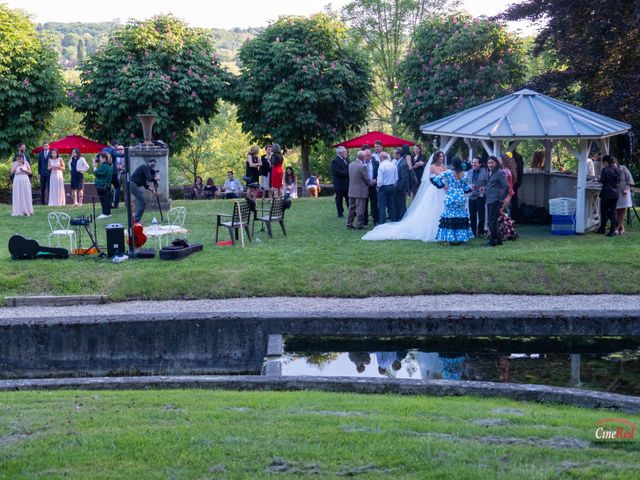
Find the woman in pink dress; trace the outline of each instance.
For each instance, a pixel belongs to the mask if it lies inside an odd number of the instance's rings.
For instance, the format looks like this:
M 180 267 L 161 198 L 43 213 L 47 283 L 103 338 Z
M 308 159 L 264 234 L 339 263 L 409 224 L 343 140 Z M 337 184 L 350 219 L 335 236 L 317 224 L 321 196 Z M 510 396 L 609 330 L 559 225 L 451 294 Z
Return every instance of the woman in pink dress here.
M 29 162 L 26 161 L 24 156 L 20 154 L 15 157 L 11 168 L 11 172 L 14 176 L 13 181 L 12 204 L 12 216 L 20 216 L 25 215 L 29 216 L 33 214 L 32 195 L 32 190 L 29 176 L 31 169 Z
M 66 205 L 63 173 L 65 166 L 63 159 L 60 157 L 57 149 L 53 149 L 51 152 L 51 156 L 48 162 L 48 168 L 50 172 L 49 189 L 49 199 L 48 206 L 62 206 Z

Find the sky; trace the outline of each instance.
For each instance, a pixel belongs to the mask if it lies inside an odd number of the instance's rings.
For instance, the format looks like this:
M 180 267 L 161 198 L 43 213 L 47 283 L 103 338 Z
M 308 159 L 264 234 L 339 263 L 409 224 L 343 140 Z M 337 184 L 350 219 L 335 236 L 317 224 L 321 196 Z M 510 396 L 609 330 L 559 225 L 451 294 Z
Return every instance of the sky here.
M 12 8 L 19 8 L 28 12 L 36 23 L 54 22 L 98 22 L 119 19 L 123 22 L 131 18 L 142 20 L 161 13 L 171 13 L 184 20 L 192 26 L 213 28 L 254 27 L 264 26 L 281 15 L 306 15 L 320 11 L 329 3 L 335 10 L 343 7 L 350 0 L 230 0 L 226 1 L 204 0 L 111 0 L 98 2 L 82 0 L 0 0 Z M 506 6 L 518 0 L 462 0 L 463 8 L 475 16 L 484 15 L 491 16 L 504 10 Z M 528 26 L 523 25 L 512 25 L 511 29 L 520 28 L 527 32 Z

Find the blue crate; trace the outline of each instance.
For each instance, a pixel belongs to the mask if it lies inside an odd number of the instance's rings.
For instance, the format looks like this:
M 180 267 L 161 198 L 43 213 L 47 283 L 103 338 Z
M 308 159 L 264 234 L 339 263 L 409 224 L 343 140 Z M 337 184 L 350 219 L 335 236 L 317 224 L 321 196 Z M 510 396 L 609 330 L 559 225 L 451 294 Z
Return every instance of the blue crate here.
M 551 233 L 554 235 L 575 235 L 575 215 L 552 215 Z

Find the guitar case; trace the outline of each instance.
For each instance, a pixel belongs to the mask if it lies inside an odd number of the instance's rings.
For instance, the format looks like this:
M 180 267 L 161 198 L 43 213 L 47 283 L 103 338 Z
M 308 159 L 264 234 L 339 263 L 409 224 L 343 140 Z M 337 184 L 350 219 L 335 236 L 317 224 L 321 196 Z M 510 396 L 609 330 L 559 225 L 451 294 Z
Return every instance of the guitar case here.
M 136 258 L 142 259 L 146 259 L 155 258 L 155 253 L 156 253 L 155 249 L 142 249 L 142 248 L 136 250 Z
M 162 248 L 159 253 L 160 259 L 167 260 L 180 259 L 188 256 L 195 252 L 202 251 L 203 249 L 203 244 L 189 244 L 185 239 L 178 238 L 173 241 L 171 245 Z
M 26 238 L 20 235 L 14 235 L 9 239 L 8 246 L 9 252 L 12 258 L 17 260 L 30 259 L 37 259 L 41 258 L 46 259 L 65 259 L 69 258 L 69 253 L 68 249 L 51 247 L 40 246 L 36 240 Z

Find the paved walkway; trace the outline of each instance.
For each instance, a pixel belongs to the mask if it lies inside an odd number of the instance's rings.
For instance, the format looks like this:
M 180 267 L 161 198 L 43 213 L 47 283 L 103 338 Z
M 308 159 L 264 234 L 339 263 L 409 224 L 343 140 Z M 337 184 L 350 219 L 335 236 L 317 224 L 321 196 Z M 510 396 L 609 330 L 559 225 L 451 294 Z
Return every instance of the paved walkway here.
M 407 312 L 411 313 L 448 312 L 521 312 L 534 311 L 557 312 L 582 312 L 586 315 L 619 311 L 636 312 L 640 310 L 640 295 L 583 295 L 561 296 L 501 295 L 434 295 L 422 296 L 351 298 L 285 297 L 246 298 L 211 300 L 135 301 L 98 305 L 82 305 L 58 307 L 43 307 L 37 306 L 0 308 L 0 319 L 73 317 L 78 316 L 114 316 L 138 312 L 142 314 L 201 313 L 250 313 L 254 312 L 316 314 L 332 313 L 349 314 Z

